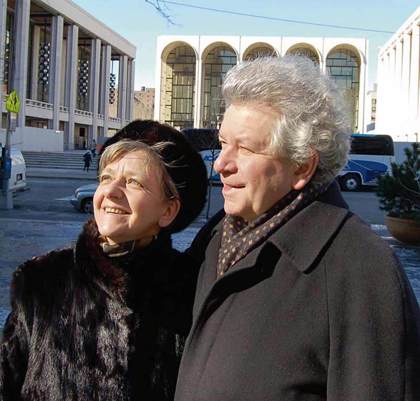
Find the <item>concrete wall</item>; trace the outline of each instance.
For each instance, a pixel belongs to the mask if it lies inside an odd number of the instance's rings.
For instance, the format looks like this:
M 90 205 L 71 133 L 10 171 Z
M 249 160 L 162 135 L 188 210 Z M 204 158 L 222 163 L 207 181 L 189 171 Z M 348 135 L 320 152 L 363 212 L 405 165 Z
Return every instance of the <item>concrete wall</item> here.
M 26 127 L 18 130 L 17 135 L 20 135 L 22 139 L 22 143 L 18 148 L 24 151 L 56 152 L 63 152 L 64 148 L 64 136 L 63 131 L 57 131 L 49 129 L 43 129 L 30 127 Z
M 11 146 L 14 148 L 21 149 L 22 143 L 22 139 L 21 134 L 18 130 L 18 132 L 13 132 L 11 136 Z M 5 146 L 6 142 L 6 130 L 4 129 L 0 129 L 0 144 L 1 142 L 2 146 Z

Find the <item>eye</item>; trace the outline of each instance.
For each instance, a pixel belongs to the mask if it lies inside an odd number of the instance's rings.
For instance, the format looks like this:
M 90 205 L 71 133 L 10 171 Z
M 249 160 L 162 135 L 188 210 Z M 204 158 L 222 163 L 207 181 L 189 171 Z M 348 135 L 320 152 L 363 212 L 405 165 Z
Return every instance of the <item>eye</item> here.
M 240 149 L 241 153 L 248 154 L 256 153 L 253 150 L 247 147 L 243 146 L 239 146 L 239 151 Z
M 228 143 L 223 139 L 219 137 L 218 139 L 219 143 L 221 146 L 222 147 Z
M 137 180 L 133 178 L 129 178 L 126 180 L 126 184 L 130 185 L 134 187 L 143 188 L 143 186 L 140 181 Z
M 107 183 L 111 181 L 112 179 L 112 177 L 108 174 L 102 174 L 99 178 L 99 182 L 102 183 Z

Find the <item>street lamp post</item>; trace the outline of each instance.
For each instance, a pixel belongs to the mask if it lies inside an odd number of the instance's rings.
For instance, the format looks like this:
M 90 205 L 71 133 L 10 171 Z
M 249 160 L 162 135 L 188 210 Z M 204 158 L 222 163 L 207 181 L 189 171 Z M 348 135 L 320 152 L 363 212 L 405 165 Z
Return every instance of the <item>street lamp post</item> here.
M 12 91 L 7 97 L 6 103 L 7 117 L 6 142 L 4 148 L 1 149 L 2 159 L 1 157 L 0 179 L 1 183 L 0 202 L 0 209 L 6 209 L 8 210 L 13 209 L 13 201 L 12 192 L 10 189 L 10 182 L 12 165 L 11 154 L 11 137 L 16 125 L 16 113 L 19 113 L 20 103 L 16 91 Z

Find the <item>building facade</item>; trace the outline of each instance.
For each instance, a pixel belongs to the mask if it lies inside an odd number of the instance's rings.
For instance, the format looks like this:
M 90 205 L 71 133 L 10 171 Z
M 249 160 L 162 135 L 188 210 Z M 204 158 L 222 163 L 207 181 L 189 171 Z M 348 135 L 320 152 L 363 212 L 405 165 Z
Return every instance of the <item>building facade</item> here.
M 141 90 L 134 92 L 134 96 L 133 117 L 135 119 L 153 119 L 154 117 L 155 88 L 150 88 L 142 87 Z
M 420 6 L 416 11 L 411 15 L 385 45 L 381 47 L 378 58 L 378 84 L 377 107 L 376 132 L 391 135 L 396 142 L 420 142 Z
M 376 124 L 377 99 L 377 83 L 373 84 L 373 89 L 368 91 L 366 95 L 366 112 L 365 116 L 366 126 L 366 132 L 375 130 Z
M 134 84 L 134 60 L 136 52 L 135 46 L 71 1 L 66 0 L 0 0 L 0 74 L 0 99 L 2 103 L 2 129 L 7 125 L 3 98 L 14 88 L 20 97 L 21 106 L 16 123 L 17 127 L 12 139 L 13 145 L 24 150 L 59 151 L 88 147 L 119 129 L 132 119 Z M 115 91 L 123 95 L 116 98 Z
M 179 128 L 194 127 L 218 127 L 224 111 L 224 106 L 221 97 L 221 85 L 227 71 L 242 60 L 249 60 L 261 55 L 282 56 L 288 54 L 300 54 L 309 57 L 324 72 L 330 74 L 346 99 L 354 132 L 363 132 L 365 125 L 365 99 L 367 72 L 367 51 L 368 45 L 366 39 L 356 38 L 264 37 L 230 36 L 158 36 L 157 44 L 155 111 L 154 118 Z

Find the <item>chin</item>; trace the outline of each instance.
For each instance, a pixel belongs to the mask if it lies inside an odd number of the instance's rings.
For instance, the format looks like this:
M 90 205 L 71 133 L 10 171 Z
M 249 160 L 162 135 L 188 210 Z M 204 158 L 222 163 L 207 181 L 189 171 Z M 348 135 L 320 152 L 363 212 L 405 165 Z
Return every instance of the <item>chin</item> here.
M 98 229 L 99 233 L 103 236 L 110 237 L 108 238 L 118 237 L 120 232 L 125 230 L 123 229 L 116 229 L 115 225 L 103 224 L 102 225 L 98 224 Z

